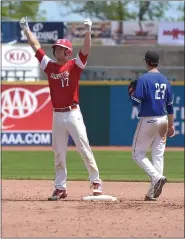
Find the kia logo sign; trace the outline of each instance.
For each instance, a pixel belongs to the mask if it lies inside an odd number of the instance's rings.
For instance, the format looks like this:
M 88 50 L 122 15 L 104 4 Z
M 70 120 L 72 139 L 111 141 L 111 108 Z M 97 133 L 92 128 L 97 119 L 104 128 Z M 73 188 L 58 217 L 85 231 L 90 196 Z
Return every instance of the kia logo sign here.
M 19 48 L 18 49 L 14 48 L 15 49 L 8 50 L 5 55 L 5 59 L 9 62 L 13 64 L 24 64 L 28 62 L 31 58 L 31 56 L 29 52 L 27 50 Z

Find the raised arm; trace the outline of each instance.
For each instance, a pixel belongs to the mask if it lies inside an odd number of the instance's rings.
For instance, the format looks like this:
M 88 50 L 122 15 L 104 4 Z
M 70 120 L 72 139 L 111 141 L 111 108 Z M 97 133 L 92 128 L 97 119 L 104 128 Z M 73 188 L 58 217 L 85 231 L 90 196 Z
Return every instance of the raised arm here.
M 38 49 L 41 48 L 40 44 L 32 32 L 30 31 L 27 19 L 27 17 L 23 17 L 20 21 L 20 26 L 21 28 L 24 32 L 27 38 L 29 44 L 32 48 L 35 51 L 33 52 L 37 52 Z
M 91 43 L 91 29 L 92 23 L 90 19 L 88 19 L 84 21 L 85 28 L 86 32 L 85 33 L 85 37 L 83 42 L 83 46 L 81 52 L 83 55 L 88 55 L 90 51 Z
M 86 32 L 85 33 L 85 37 L 83 43 L 82 49 L 80 51 L 77 55 L 75 62 L 75 63 L 78 67 L 79 69 L 83 70 L 87 63 L 87 59 L 90 51 L 91 43 L 91 28 L 92 24 L 91 20 L 87 19 L 89 20 L 85 20 L 84 23 Z

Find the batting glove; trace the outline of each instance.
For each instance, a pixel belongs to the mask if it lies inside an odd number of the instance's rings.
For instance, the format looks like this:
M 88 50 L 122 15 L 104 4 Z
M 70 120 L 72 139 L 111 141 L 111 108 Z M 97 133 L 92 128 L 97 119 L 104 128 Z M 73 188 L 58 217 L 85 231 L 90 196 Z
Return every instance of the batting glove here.
M 28 24 L 27 17 L 22 17 L 19 24 L 20 24 L 20 26 L 23 31 L 27 31 L 29 28 Z
M 84 23 L 86 31 L 87 32 L 91 32 L 92 21 L 90 19 L 86 19 L 85 21 L 84 19 Z

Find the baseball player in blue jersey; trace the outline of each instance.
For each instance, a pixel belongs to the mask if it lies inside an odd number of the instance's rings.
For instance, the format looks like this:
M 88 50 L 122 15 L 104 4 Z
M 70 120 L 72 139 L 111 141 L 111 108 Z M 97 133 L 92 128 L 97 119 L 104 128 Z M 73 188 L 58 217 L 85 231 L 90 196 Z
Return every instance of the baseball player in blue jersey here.
M 132 154 L 133 158 L 142 169 L 148 174 L 151 179 L 151 184 L 149 189 L 145 197 L 145 200 L 154 200 L 162 194 L 162 189 L 167 180 L 163 174 L 164 160 L 164 154 L 166 143 L 166 136 L 173 137 L 175 134 L 174 125 L 172 92 L 170 83 L 166 77 L 162 74 L 161 74 L 157 68 L 159 63 L 159 57 L 157 53 L 153 51 L 148 51 L 145 56 L 145 60 L 148 71 L 147 73 L 142 75 L 137 81 L 136 87 L 135 89 L 131 88 L 129 93 L 130 93 L 133 105 L 138 106 L 139 110 L 138 116 L 140 119 L 134 136 L 132 148 Z M 152 152 L 152 162 L 145 156 L 150 147 Z

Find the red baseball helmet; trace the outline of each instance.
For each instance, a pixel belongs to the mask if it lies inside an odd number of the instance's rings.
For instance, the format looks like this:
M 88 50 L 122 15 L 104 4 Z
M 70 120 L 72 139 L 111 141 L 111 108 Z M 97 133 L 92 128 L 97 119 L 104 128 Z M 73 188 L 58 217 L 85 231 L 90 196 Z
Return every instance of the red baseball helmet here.
M 58 39 L 54 44 L 52 47 L 54 50 L 56 46 L 60 46 L 66 48 L 67 49 L 67 53 L 70 54 L 72 54 L 72 43 L 67 39 Z

